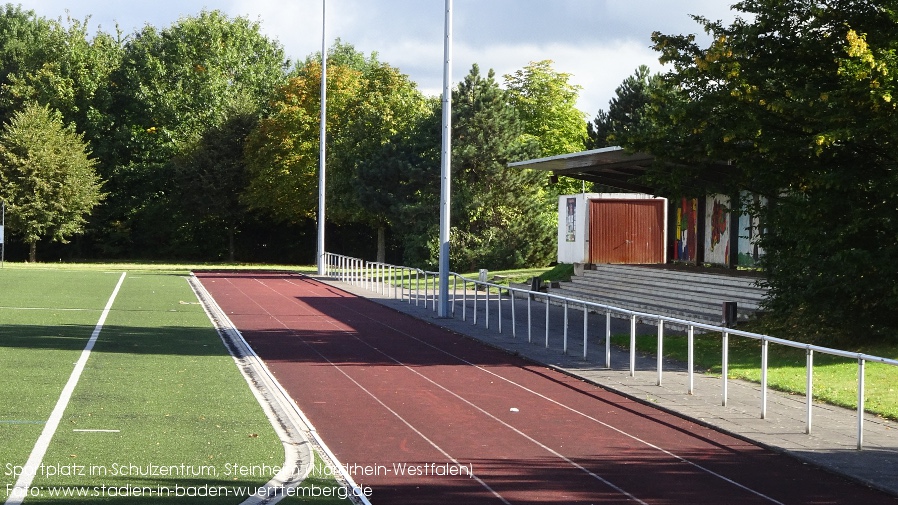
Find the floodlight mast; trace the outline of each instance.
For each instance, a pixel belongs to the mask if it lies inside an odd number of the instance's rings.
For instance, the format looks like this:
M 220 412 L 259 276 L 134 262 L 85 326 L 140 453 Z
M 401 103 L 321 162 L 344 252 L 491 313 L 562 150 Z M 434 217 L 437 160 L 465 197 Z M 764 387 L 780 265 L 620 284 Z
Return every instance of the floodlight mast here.
M 327 74 L 326 27 L 326 0 L 322 0 L 322 49 L 321 80 L 320 133 L 319 166 L 319 186 L 318 227 L 317 262 L 317 275 L 325 275 L 326 271 L 325 250 L 325 215 L 326 173 L 325 169 L 326 139 L 326 92 Z
M 451 318 L 448 291 L 450 240 L 451 180 L 451 73 L 452 39 L 452 0 L 445 0 L 445 29 L 444 52 L 443 96 L 442 105 L 442 139 L 441 172 L 440 234 L 439 267 L 439 294 L 438 317 L 443 318 Z

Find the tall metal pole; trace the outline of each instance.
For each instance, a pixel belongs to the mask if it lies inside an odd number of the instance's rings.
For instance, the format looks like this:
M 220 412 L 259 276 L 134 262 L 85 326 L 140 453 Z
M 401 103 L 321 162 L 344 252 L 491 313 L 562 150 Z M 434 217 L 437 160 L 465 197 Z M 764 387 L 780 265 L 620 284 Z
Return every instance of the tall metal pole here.
M 319 188 L 318 227 L 317 262 L 317 275 L 324 275 L 326 270 L 325 259 L 325 215 L 326 173 L 325 169 L 326 139 L 326 99 L 327 67 L 326 30 L 326 0 L 322 0 L 322 40 L 321 89 L 320 93 L 321 97 L 320 115 Z
M 445 0 L 445 30 L 444 53 L 443 97 L 442 108 L 442 140 L 441 175 L 440 232 L 439 270 L 439 294 L 438 317 L 443 318 L 451 318 L 448 290 L 450 241 L 451 177 L 451 72 L 452 38 L 452 0 Z

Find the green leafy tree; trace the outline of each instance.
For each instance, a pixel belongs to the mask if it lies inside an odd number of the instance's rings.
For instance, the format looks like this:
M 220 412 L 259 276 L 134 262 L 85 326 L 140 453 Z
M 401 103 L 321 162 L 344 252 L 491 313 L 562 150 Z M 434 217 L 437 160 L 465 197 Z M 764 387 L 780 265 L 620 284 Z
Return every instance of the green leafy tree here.
M 39 69 L 49 59 L 48 54 L 53 23 L 38 16 L 32 11 L 10 4 L 0 7 L 0 92 L 0 119 L 7 121 L 23 104 L 12 97 L 9 88 L 14 77 Z
M 64 243 L 71 236 L 82 232 L 87 216 L 103 197 L 100 180 L 95 171 L 95 161 L 89 157 L 89 150 L 81 135 L 77 134 L 72 126 L 65 126 L 60 114 L 44 106 L 29 104 L 21 111 L 16 113 L 0 134 L 0 197 L 6 202 L 10 229 L 21 237 L 30 247 L 29 261 L 36 261 L 36 247 L 39 240 L 47 238 Z
M 453 183 L 451 249 L 452 268 L 464 270 L 479 268 L 510 268 L 546 264 L 554 251 L 554 216 L 545 204 L 546 174 L 527 170 L 509 169 L 507 163 L 535 157 L 539 146 L 524 134 L 524 126 L 506 93 L 499 86 L 491 69 L 485 77 L 480 75 L 479 66 L 475 65 L 453 93 L 453 144 L 452 163 Z M 438 251 L 433 247 L 434 260 Z
M 400 244 L 402 261 L 406 264 L 424 266 L 433 264 L 431 255 L 434 237 L 438 234 L 437 221 L 440 184 L 441 129 L 441 101 L 438 97 L 425 100 L 423 111 L 413 123 L 398 131 L 368 157 L 361 159 L 356 169 L 359 204 L 379 214 L 383 215 L 396 242 Z
M 99 31 L 92 35 L 88 32 L 89 18 L 83 21 L 68 18 L 66 26 L 56 21 L 46 22 L 48 28 L 39 44 L 41 48 L 32 50 L 38 60 L 9 74 L 3 105 L 18 110 L 25 102 L 36 102 L 48 105 L 62 114 L 65 121 L 74 123 L 93 145 L 111 131 L 113 120 L 103 112 L 108 106 L 112 92 L 108 85 L 110 75 L 121 63 L 122 48 L 118 39 Z
M 317 211 L 319 154 L 321 61 L 308 60 L 288 83 L 279 89 L 273 103 L 273 111 L 259 123 L 249 136 L 246 148 L 247 165 L 250 173 L 250 180 L 242 199 L 249 207 L 266 212 L 277 220 L 295 223 L 313 217 Z M 352 110 L 349 105 L 355 102 L 361 86 L 362 72 L 343 65 L 328 65 L 327 119 L 329 143 L 337 142 Z M 334 149 L 328 149 L 328 162 L 334 154 Z
M 394 188 L 388 186 L 381 153 L 390 142 L 399 142 L 420 117 L 429 111 L 426 101 L 408 77 L 395 68 L 378 60 L 375 53 L 367 57 L 339 40 L 328 50 L 327 141 L 327 216 L 329 221 L 341 224 L 360 224 L 377 229 L 377 258 L 385 260 L 385 232 L 395 218 Z M 320 54 L 309 57 L 295 72 L 296 76 L 283 88 L 275 102 L 276 110 L 262 121 L 250 137 L 247 152 L 252 177 L 244 199 L 253 208 L 264 210 L 279 219 L 294 222 L 314 216 L 317 210 L 319 153 L 320 89 L 321 62 Z
M 548 263 L 554 252 L 555 212 L 545 207 L 547 174 L 526 170 L 508 169 L 508 162 L 535 157 L 539 151 L 535 139 L 527 135 L 515 109 L 511 106 L 506 92 L 500 88 L 492 71 L 483 77 L 476 64 L 453 92 L 452 167 L 452 209 L 450 239 L 451 267 L 458 270 L 509 268 Z M 371 185 L 369 197 L 379 199 L 379 204 L 394 220 L 393 231 L 402 245 L 404 262 L 423 267 L 435 266 L 438 256 L 438 227 L 441 157 L 441 102 L 435 99 L 430 101 L 426 112 L 406 130 L 399 132 L 368 162 L 362 164 L 360 174 Z
M 523 69 L 504 76 L 509 101 L 518 113 L 526 135 L 536 138 L 540 149 L 539 156 L 551 156 L 582 151 L 586 137 L 585 115 L 575 106 L 582 87 L 569 83 L 570 74 L 554 71 L 550 59 L 537 62 L 532 62 Z
M 545 157 L 582 151 L 587 140 L 587 127 L 584 113 L 577 108 L 576 104 L 581 87 L 570 83 L 571 74 L 554 71 L 550 59 L 537 62 L 532 62 L 524 68 L 504 77 L 510 103 L 517 110 L 524 129 L 524 143 L 535 139 L 539 149 L 534 157 Z M 582 181 L 560 176 L 547 181 L 546 199 L 544 203 L 550 209 L 556 209 L 558 195 L 581 192 Z
M 615 95 L 609 103 L 608 111 L 600 109 L 595 119 L 587 125 L 588 129 L 588 148 L 593 149 L 618 145 L 619 138 L 629 130 L 639 126 L 644 107 L 649 103 L 653 90 L 660 89 L 660 74 L 652 75 L 648 66 L 641 65 L 632 76 L 627 77 L 615 91 Z
M 625 138 L 625 146 L 648 151 L 671 163 L 659 166 L 650 176 L 654 183 L 682 193 L 744 189 L 766 196 L 772 205 L 753 209 L 767 224 L 762 243 L 772 297 L 768 307 L 783 318 L 802 315 L 821 325 L 872 329 L 898 326 L 898 248 L 894 247 L 898 229 L 898 179 L 895 174 L 898 133 L 896 91 L 898 15 L 892 3 L 872 0 L 828 2 L 745 0 L 733 7 L 749 15 L 728 25 L 696 17 L 713 39 L 708 48 L 699 47 L 692 36 L 653 35 L 653 40 L 663 62 L 675 66 L 665 77 L 667 93 L 655 96 L 641 125 Z M 710 169 L 726 176 L 716 182 Z
M 180 207 L 175 199 L 182 194 L 185 184 L 198 183 L 190 189 L 198 193 L 203 191 L 202 177 L 183 177 L 185 166 L 172 163 L 175 158 L 182 160 L 196 159 L 191 153 L 208 131 L 222 128 L 237 115 L 250 111 L 258 116 L 266 109 L 273 90 L 285 81 L 288 64 L 281 46 L 264 35 L 259 24 L 241 17 L 230 18 L 218 11 L 204 11 L 196 16 L 182 18 L 171 26 L 161 30 L 148 25 L 128 39 L 124 46 L 121 66 L 110 76 L 113 92 L 108 111 L 115 119 L 115 128 L 100 142 L 101 150 L 105 155 L 103 166 L 111 194 L 102 219 L 109 224 L 97 241 L 107 247 L 105 254 L 144 255 L 147 251 L 171 256 L 194 242 L 189 213 L 172 212 Z M 228 229 L 220 228 L 222 236 L 231 233 Z
M 337 203 L 335 217 L 344 221 L 363 223 L 377 230 L 377 261 L 386 261 L 386 229 L 397 222 L 396 205 L 402 205 L 402 187 L 407 187 L 406 183 L 387 176 L 388 169 L 382 164 L 383 159 L 379 154 L 388 144 L 410 142 L 410 137 L 421 119 L 432 112 L 426 100 L 411 80 L 397 69 L 371 58 L 362 75 L 362 84 L 354 100 L 349 106 L 353 113 L 347 116 L 348 122 L 336 142 L 335 163 L 336 175 L 333 179 L 331 202 Z
M 236 238 L 246 217 L 247 210 L 239 198 L 249 182 L 249 175 L 244 154 L 246 139 L 259 120 L 253 112 L 236 113 L 223 124 L 206 130 L 195 146 L 187 150 L 187 154 L 174 158 L 173 162 L 177 194 L 178 212 L 183 214 L 185 225 L 192 228 L 188 236 L 199 238 L 192 244 L 197 250 L 197 256 L 223 258 L 231 262 L 236 261 Z

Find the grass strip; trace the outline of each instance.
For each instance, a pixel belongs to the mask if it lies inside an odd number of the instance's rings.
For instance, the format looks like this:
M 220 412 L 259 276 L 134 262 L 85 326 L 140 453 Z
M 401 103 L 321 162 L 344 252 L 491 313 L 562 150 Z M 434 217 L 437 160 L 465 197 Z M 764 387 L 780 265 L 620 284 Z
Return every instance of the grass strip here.
M 813 390 L 815 400 L 852 409 L 857 409 L 857 361 L 821 353 L 814 353 Z M 806 391 L 806 354 L 805 350 L 770 343 L 768 361 L 768 386 L 772 389 L 794 394 L 804 395 Z M 889 419 L 898 420 L 898 380 L 898 368 L 878 363 L 867 363 L 865 377 L 865 408 L 867 412 Z M 760 341 L 730 334 L 728 351 L 729 361 L 728 377 L 760 383 L 761 345 Z M 722 369 L 722 339 L 720 333 L 695 335 L 695 370 L 719 376 Z M 666 334 L 663 342 L 664 356 L 686 363 L 688 355 L 686 335 Z M 898 347 L 888 342 L 881 342 L 851 349 L 850 352 L 859 352 L 894 359 L 898 358 Z M 637 339 L 637 350 L 644 353 L 655 354 L 657 350 L 657 335 L 639 335 Z M 625 348 L 629 346 L 630 335 L 613 335 L 612 344 Z

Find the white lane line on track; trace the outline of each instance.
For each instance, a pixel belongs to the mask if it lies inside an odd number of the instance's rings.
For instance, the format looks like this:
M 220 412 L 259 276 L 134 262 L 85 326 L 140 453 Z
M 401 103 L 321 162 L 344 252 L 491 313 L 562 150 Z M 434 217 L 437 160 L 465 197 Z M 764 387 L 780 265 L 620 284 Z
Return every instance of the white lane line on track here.
M 325 320 L 339 331 L 351 336 L 360 342 L 383 355 L 406 369 L 414 373 L 490 418 L 549 453 L 583 472 L 633 501 L 645 505 L 646 503 L 625 490 L 524 433 L 486 411 L 445 387 L 435 382 L 407 365 L 360 339 L 356 334 L 338 326 L 332 317 Z M 343 369 L 331 361 L 317 350 L 309 346 L 312 350 L 387 410 L 455 464 L 459 464 L 459 462 L 405 419 L 398 413 L 389 407 L 375 395 L 346 373 Z M 510 503 L 485 482 L 478 477 L 474 476 L 484 487 L 505 503 Z M 279 296 L 296 302 L 296 300 L 285 296 L 264 283 L 256 280 L 261 284 Z M 277 318 L 268 314 L 287 329 L 292 330 Z M 297 287 L 304 287 L 288 279 L 287 282 Z M 368 320 L 372 318 L 365 316 Z M 268 311 L 260 305 L 262 309 Z
M 94 329 L 61 394 L 20 475 L 11 491 L 10 496 L 6 501 L 5 505 L 20 505 L 24 500 L 53 437 L 56 431 L 97 339 L 126 276 L 123 271 Z
M 350 488 L 351 493 L 350 500 L 354 503 L 359 502 L 363 505 L 371 505 L 367 497 L 352 476 L 338 460 L 331 450 L 318 434 L 315 428 L 296 403 L 268 369 L 267 366 L 255 352 L 222 309 L 221 313 L 223 318 L 227 319 L 229 325 L 239 334 L 241 342 L 245 347 L 246 351 L 256 359 L 262 370 L 270 379 L 273 386 L 282 394 L 284 399 L 293 407 L 301 422 L 309 431 L 310 436 L 314 438 L 320 449 L 324 454 L 323 459 L 327 460 L 336 467 L 336 471 Z M 271 316 L 271 314 L 255 300 L 246 293 L 230 279 L 226 279 L 227 283 L 246 298 L 250 300 Z
M 618 428 L 574 408 L 533 390 L 525 386 L 474 363 L 464 359 L 404 331 L 350 308 L 344 309 L 350 311 L 388 329 L 412 339 L 457 360 L 462 363 L 473 367 L 547 401 L 640 443 L 648 447 L 661 452 L 712 476 L 746 491 L 774 504 L 783 505 L 783 503 L 762 493 L 701 465 L 645 440 L 635 435 Z M 378 349 L 373 348 L 403 366 L 408 367 Z M 419 371 L 409 368 L 414 372 L 420 375 Z M 422 375 L 427 381 L 432 381 Z M 442 387 L 434 382 L 438 387 Z M 447 390 L 451 394 L 455 394 Z
M 630 499 L 631 500 L 644 505 L 649 505 L 624 489 L 567 457 L 492 414 L 451 390 L 426 376 L 417 370 L 358 337 L 356 333 L 341 330 L 354 338 L 359 342 L 377 352 L 402 367 L 408 370 L 491 419 L 561 460 Z M 348 375 L 341 369 L 337 367 L 339 371 L 391 412 L 394 412 L 376 397 Z M 426 440 L 430 441 L 398 415 L 393 413 L 422 436 Z M 370 320 L 375 320 L 352 309 L 348 309 Z M 376 322 L 388 328 L 393 328 L 380 321 Z M 328 359 L 319 353 L 323 358 L 333 365 Z
M 456 465 L 461 466 L 460 462 L 441 447 L 430 439 L 398 413 L 389 407 L 376 396 L 350 376 L 340 367 L 321 354 L 319 351 L 303 341 L 305 345 L 333 367 L 408 427 L 439 452 Z M 263 306 L 232 283 L 233 286 L 246 296 L 270 317 L 276 321 L 289 331 L 294 332 L 294 330 L 290 328 L 277 317 L 272 314 Z M 510 503 L 477 475 L 471 473 L 471 477 L 506 505 L 511 505 Z M 295 303 L 297 300 L 286 297 L 282 294 L 258 279 L 253 279 L 258 283 L 276 294 L 280 297 L 289 299 Z M 323 321 L 337 328 L 340 332 L 347 333 L 345 329 L 337 327 L 335 319 L 326 316 Z

